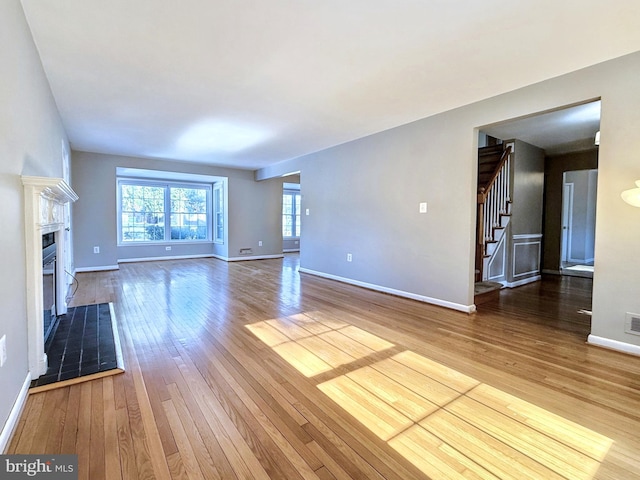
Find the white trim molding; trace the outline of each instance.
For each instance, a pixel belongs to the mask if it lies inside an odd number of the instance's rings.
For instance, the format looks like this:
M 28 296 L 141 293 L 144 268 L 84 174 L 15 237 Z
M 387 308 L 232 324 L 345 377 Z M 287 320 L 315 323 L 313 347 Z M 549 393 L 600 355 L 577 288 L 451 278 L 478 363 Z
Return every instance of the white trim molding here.
M 7 419 L 0 433 L 0 454 L 4 454 L 14 432 L 27 400 L 29 387 L 31 382 L 31 374 L 27 372 L 26 378 L 20 391 L 15 401 Z
M 513 288 L 536 282 L 542 279 L 541 275 L 536 275 L 538 276 L 529 277 L 518 281 L 512 282 L 503 282 L 503 286 L 504 285 L 509 288 Z
M 275 254 L 271 255 L 253 255 L 233 257 L 224 257 L 216 256 L 216 258 L 219 258 L 228 262 L 244 261 L 249 260 L 255 260 L 272 259 L 283 258 L 285 254 Z
M 507 247 L 505 241 L 506 235 L 503 234 L 495 248 L 494 253 L 491 257 L 487 263 L 486 270 L 487 280 L 492 281 L 499 282 L 506 277 L 507 259 L 506 255 L 507 251 Z M 494 262 L 498 257 L 500 255 L 499 251 L 502 251 L 501 259 L 502 265 L 501 272 L 495 275 L 491 275 L 492 269 Z
M 588 336 L 587 343 L 589 344 L 618 351 L 629 354 L 640 356 L 640 346 L 635 345 L 610 339 L 602 337 L 596 336 L 591 334 Z
M 512 236 L 512 239 L 516 240 L 519 239 L 527 239 L 540 238 L 540 239 L 544 236 L 541 234 L 516 234 Z
M 76 201 L 79 197 L 64 180 L 59 178 L 22 176 L 25 202 L 24 212 L 25 218 L 27 313 L 28 345 L 29 370 L 34 380 L 47 371 L 47 357 L 44 350 L 42 245 L 42 235 L 56 232 L 56 255 L 58 264 L 64 267 L 66 263 L 65 254 L 67 250 L 65 243 L 65 235 L 61 234 L 70 220 L 65 217 L 65 204 Z M 66 289 L 62 288 L 66 283 L 64 268 L 58 268 L 56 282 L 56 314 L 61 315 L 67 313 Z
M 119 266 L 117 265 L 108 265 L 104 266 L 100 266 L 82 267 L 78 267 L 75 269 L 75 273 L 104 271 L 119 270 Z
M 420 295 L 409 292 L 394 289 L 374 284 L 359 281 L 326 273 L 300 267 L 299 272 L 321 277 L 381 292 L 418 301 L 468 313 L 474 313 L 476 309 L 475 305 L 465 305 L 425 296 Z
M 541 241 L 542 235 L 532 234 L 526 234 L 524 235 L 514 235 L 512 240 L 535 239 L 532 241 L 528 241 L 513 243 L 512 266 L 512 278 L 535 275 L 540 275 L 541 249 Z M 536 266 L 533 270 L 517 273 L 516 271 L 518 255 L 517 254 L 516 247 L 524 247 L 530 245 L 537 245 L 537 254 L 535 261 Z
M 205 258 L 210 258 L 214 257 L 214 254 L 197 254 L 195 255 L 185 255 L 169 256 L 149 257 L 133 258 L 117 259 L 118 263 L 130 263 L 151 261 L 174 260 L 188 259 Z M 120 267 L 116 267 L 117 270 Z

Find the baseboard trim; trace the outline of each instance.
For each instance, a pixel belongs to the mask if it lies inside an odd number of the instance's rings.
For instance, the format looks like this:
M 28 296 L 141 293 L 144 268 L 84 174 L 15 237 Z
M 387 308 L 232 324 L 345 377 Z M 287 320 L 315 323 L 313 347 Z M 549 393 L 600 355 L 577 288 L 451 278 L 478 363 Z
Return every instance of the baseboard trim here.
M 118 263 L 133 263 L 151 261 L 176 260 L 187 259 L 207 258 L 211 258 L 215 255 L 211 254 L 198 254 L 194 255 L 181 255 L 169 256 L 149 257 L 129 258 L 121 259 L 117 259 Z
M 365 282 L 355 280 L 305 268 L 300 267 L 299 272 L 321 277 L 381 292 L 393 295 L 411 299 L 430 304 L 468 313 L 474 313 L 476 309 L 475 305 L 465 305 L 425 296 L 412 293 Z
M 247 256 L 231 257 L 227 257 L 225 260 L 229 262 L 252 260 L 275 259 L 284 257 L 284 254 L 275 254 L 273 255 L 253 255 Z M 221 258 L 223 257 L 218 257 Z
M 601 347 L 637 356 L 640 356 L 640 346 L 635 345 L 606 338 L 593 335 L 590 334 L 587 339 L 587 343 L 592 345 Z
M 17 398 L 11 410 L 8 418 L 4 425 L 0 434 L 0 452 L 5 453 L 17 425 L 20 416 L 24 408 L 28 394 L 31 381 L 31 375 L 28 371 L 25 380 Z
M 502 282 L 505 286 L 509 288 L 513 288 L 536 282 L 540 280 L 541 280 L 541 275 L 537 275 L 532 277 L 531 277 L 514 282 Z
M 117 265 L 109 265 L 105 266 L 101 266 L 83 267 L 76 267 L 75 269 L 75 273 L 90 272 L 100 271 L 104 271 L 119 270 L 119 266 Z

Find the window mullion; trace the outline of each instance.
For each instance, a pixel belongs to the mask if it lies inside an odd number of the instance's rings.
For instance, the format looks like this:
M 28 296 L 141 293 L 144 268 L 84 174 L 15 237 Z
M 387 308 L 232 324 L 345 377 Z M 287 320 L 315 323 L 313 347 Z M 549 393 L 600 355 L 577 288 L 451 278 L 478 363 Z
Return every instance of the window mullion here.
M 171 206 L 171 199 L 170 186 L 166 185 L 164 187 L 164 200 L 165 214 L 164 223 L 165 227 L 164 232 L 164 240 L 168 243 L 171 239 L 171 213 L 172 215 Z

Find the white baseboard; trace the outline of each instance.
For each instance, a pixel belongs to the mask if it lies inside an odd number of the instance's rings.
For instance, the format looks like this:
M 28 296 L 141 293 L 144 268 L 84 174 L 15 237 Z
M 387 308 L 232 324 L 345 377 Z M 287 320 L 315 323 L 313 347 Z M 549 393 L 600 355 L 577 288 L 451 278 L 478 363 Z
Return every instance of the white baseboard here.
M 588 344 L 590 344 L 610 349 L 633 355 L 640 356 L 640 346 L 635 345 L 606 338 L 593 335 L 589 335 L 587 341 Z
M 16 427 L 20 416 L 25 406 L 29 388 L 31 381 L 31 376 L 30 372 L 27 372 L 27 376 L 10 412 L 9 416 L 0 433 L 0 453 L 4 454 Z
M 133 263 L 149 261 L 175 260 L 185 259 L 210 258 L 214 257 L 214 254 L 197 254 L 195 255 L 183 255 L 169 256 L 151 257 L 129 258 L 121 259 L 117 259 L 118 263 Z
M 394 289 L 374 284 L 359 281 L 326 273 L 300 267 L 299 272 L 305 273 L 353 285 L 394 295 L 411 299 L 468 313 L 472 313 L 476 311 L 475 305 L 465 305 L 425 296 L 420 295 L 409 292 Z
M 541 275 L 538 275 L 531 277 L 514 282 L 499 282 L 509 288 L 513 288 L 517 287 L 531 283 L 537 282 L 537 281 L 541 280 Z
M 75 273 L 85 272 L 104 271 L 119 270 L 119 266 L 117 265 L 108 265 L 107 266 L 103 266 L 81 267 L 76 267 L 74 274 Z
M 285 254 L 275 254 L 271 255 L 251 255 L 235 257 L 229 257 L 225 258 L 221 257 L 217 257 L 229 262 L 243 261 L 250 260 L 257 260 L 270 259 L 283 258 Z

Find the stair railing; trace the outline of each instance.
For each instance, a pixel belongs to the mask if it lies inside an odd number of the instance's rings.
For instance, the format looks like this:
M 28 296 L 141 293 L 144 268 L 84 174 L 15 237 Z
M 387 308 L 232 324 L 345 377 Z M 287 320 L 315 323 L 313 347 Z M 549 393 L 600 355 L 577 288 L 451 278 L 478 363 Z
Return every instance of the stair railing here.
M 477 241 L 478 245 L 477 252 L 478 256 L 477 260 L 481 260 L 486 252 L 486 244 L 494 240 L 494 232 L 496 228 L 502 227 L 502 216 L 509 214 L 510 192 L 510 179 L 511 145 L 505 149 L 497 166 L 492 176 L 486 186 L 480 188 L 477 195 L 478 213 L 477 221 L 478 221 L 477 231 L 478 237 Z M 477 266 L 481 266 L 482 262 L 476 261 Z

